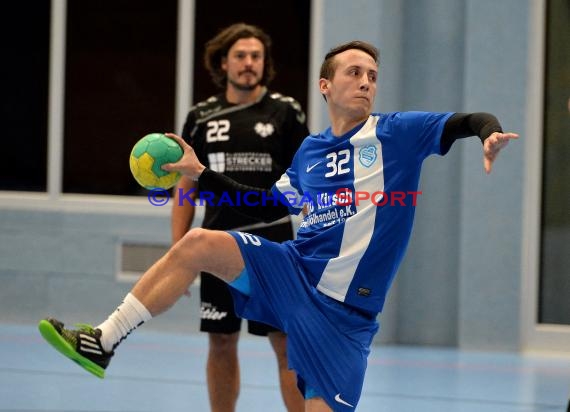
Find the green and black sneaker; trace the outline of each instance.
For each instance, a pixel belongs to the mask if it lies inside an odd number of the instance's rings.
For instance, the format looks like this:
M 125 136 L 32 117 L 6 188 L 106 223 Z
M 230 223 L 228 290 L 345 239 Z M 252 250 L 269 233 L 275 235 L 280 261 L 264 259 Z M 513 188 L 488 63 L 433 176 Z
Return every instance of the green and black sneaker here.
M 53 318 L 47 318 L 39 322 L 38 327 L 41 334 L 45 340 L 59 352 L 73 361 L 89 372 L 100 378 L 104 378 L 105 370 L 115 352 L 108 353 L 104 351 L 100 342 L 101 330 L 92 328 L 92 326 L 83 324 L 77 324 L 78 330 L 73 330 L 65 329 L 63 323 Z

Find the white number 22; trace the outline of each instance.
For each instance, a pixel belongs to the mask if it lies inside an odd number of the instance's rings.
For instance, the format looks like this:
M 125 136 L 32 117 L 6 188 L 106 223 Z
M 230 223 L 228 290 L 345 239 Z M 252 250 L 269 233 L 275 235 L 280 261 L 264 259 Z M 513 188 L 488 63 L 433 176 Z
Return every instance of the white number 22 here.
M 230 121 L 226 119 L 218 120 L 209 121 L 206 125 L 208 129 L 206 135 L 206 141 L 209 143 L 220 141 L 228 141 L 229 137 L 228 133 L 230 126 Z

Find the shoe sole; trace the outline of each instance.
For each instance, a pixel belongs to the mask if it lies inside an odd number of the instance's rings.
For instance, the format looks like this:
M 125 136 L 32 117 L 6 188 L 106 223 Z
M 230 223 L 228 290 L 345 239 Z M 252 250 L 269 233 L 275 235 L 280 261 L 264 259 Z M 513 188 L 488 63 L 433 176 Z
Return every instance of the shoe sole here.
M 102 379 L 104 378 L 105 370 L 100 366 L 80 354 L 61 336 L 53 325 L 46 320 L 41 320 L 38 325 L 38 328 L 42 336 L 52 347 L 65 356 L 76 363 L 83 368 L 94 375 Z

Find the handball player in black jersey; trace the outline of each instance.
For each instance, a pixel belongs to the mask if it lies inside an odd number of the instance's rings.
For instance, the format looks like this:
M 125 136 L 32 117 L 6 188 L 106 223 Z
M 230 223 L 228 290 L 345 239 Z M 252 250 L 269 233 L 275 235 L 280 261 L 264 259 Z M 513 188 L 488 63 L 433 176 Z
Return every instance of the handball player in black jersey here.
M 268 90 L 267 86 L 274 74 L 271 53 L 271 39 L 258 27 L 240 23 L 227 27 L 206 44 L 205 64 L 215 83 L 224 91 L 196 104 L 187 115 L 182 136 L 195 150 L 202 163 L 211 169 L 224 174 L 241 183 L 268 189 L 285 172 L 301 142 L 309 133 L 301 106 L 293 98 Z M 239 391 L 239 364 L 237 350 L 241 320 L 235 313 L 232 299 L 227 283 L 207 273 L 202 273 L 200 286 L 201 306 L 201 323 L 200 330 L 209 334 L 209 352 L 207 364 L 207 380 L 212 411 L 234 411 Z M 176 189 L 172 218 L 173 243 L 182 238 L 192 225 L 196 207 L 206 207 L 202 228 L 223 230 L 236 229 L 281 242 L 292 238 L 293 234 L 290 216 L 266 225 L 236 212 L 231 204 L 225 203 L 196 186 L 195 182 L 183 176 Z M 248 320 L 248 333 L 261 336 L 268 336 L 278 360 L 281 391 L 288 412 L 304 410 L 303 398 L 297 388 L 295 374 L 288 369 L 286 351 L 286 335 L 271 326 Z

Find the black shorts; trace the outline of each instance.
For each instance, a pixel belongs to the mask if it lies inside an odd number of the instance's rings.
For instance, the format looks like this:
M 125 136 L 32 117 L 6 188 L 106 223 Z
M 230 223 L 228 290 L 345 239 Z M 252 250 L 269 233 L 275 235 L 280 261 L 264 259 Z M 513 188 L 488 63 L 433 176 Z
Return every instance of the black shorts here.
M 235 314 L 233 300 L 227 283 L 208 273 L 201 273 L 200 293 L 201 305 L 201 316 L 200 331 L 204 332 L 213 333 L 231 334 L 241 330 L 241 319 Z M 292 238 L 292 227 L 290 222 L 253 230 L 245 230 L 246 232 L 261 236 L 270 240 L 281 242 Z M 266 336 L 270 332 L 279 331 L 276 328 L 256 321 L 248 321 L 248 333 L 259 336 Z

